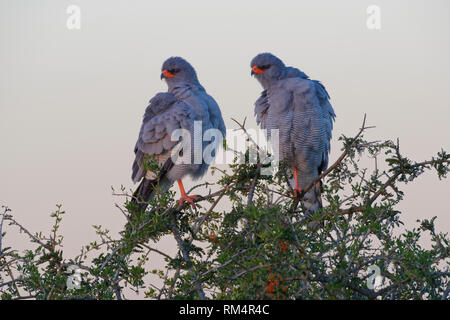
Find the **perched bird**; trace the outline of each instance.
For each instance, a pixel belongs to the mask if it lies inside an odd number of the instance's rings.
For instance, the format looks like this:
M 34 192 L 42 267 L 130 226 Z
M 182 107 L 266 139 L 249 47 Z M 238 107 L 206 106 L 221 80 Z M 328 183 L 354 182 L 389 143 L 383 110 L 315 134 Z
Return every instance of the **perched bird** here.
M 209 143 L 216 143 L 212 156 L 221 142 L 220 139 L 209 141 L 203 141 L 203 133 L 209 129 L 218 129 L 224 139 L 227 131 L 218 105 L 199 83 L 195 70 L 187 61 L 180 57 L 171 57 L 165 61 L 162 67 L 161 79 L 165 79 L 168 86 L 168 93 L 159 93 L 152 98 L 145 112 L 135 149 L 132 178 L 134 183 L 142 181 L 134 193 L 133 202 L 138 203 L 141 209 L 145 209 L 149 200 L 153 198 L 157 190 L 165 192 L 177 181 L 181 193 L 180 204 L 188 202 L 195 208 L 194 200 L 198 196 L 187 196 L 182 181 L 183 176 L 189 175 L 196 179 L 202 177 L 207 171 L 209 164 L 202 156 L 198 162 L 194 160 Z M 191 139 L 190 148 L 181 150 L 176 149 L 182 142 L 172 141 L 171 137 L 174 129 L 185 129 L 189 134 Z M 145 156 L 151 156 L 158 161 L 160 168 L 158 175 L 145 166 Z M 191 160 L 184 163 L 173 162 L 172 154 Z M 195 132 L 194 121 L 199 121 L 201 132 Z M 198 138 L 202 140 L 198 144 L 193 140 Z M 191 153 L 183 156 L 182 152 Z M 196 146 L 200 146 L 200 151 Z
M 328 167 L 328 157 L 335 113 L 329 101 L 329 96 L 324 86 L 318 81 L 309 79 L 307 75 L 298 69 L 286 66 L 279 58 L 269 53 L 261 53 L 251 60 L 251 73 L 260 83 L 264 90 L 255 103 L 255 113 L 257 122 L 262 129 L 267 129 L 270 141 L 270 130 L 279 129 L 279 152 L 280 160 L 285 161 L 292 169 L 294 176 L 294 184 L 293 188 L 295 196 L 316 179 Z M 321 207 L 320 185 L 319 183 L 304 195 L 302 202 L 307 218 Z

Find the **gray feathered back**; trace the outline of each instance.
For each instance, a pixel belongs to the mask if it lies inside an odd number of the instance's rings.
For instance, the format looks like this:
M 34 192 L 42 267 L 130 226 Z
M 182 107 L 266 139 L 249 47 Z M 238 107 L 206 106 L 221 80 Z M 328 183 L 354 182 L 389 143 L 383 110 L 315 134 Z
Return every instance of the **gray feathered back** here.
M 171 135 L 174 130 L 179 129 L 184 129 L 189 131 L 193 137 L 194 121 L 200 120 L 199 115 L 188 105 L 179 100 L 172 93 L 158 93 L 155 97 L 150 100 L 150 103 L 145 112 L 138 139 L 135 148 L 136 159 L 133 164 L 133 169 L 132 178 L 134 182 L 139 181 L 145 174 L 145 170 L 143 166 L 144 155 L 154 155 L 156 158 L 161 157 L 165 160 L 169 157 L 171 151 L 179 142 L 171 140 Z M 181 168 L 176 164 L 167 174 L 175 180 L 183 175 L 199 169 L 193 164 L 192 166 L 185 166 Z

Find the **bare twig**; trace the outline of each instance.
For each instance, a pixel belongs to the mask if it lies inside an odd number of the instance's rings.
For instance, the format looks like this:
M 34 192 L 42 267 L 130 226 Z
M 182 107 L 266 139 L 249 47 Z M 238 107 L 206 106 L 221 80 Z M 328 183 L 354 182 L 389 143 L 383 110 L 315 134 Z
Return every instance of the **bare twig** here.
M 184 245 L 184 243 L 181 237 L 178 229 L 175 224 L 175 220 L 172 223 L 172 230 L 174 237 L 178 244 L 179 249 L 184 260 L 187 263 L 188 269 L 192 271 L 193 265 L 188 253 Z M 196 287 L 198 295 L 201 300 L 205 300 L 206 298 L 204 291 L 200 282 L 196 281 Z
M 7 206 L 3 206 L 1 207 L 5 210 L 4 211 L 2 215 L 2 218 L 0 222 L 0 257 L 2 254 L 2 242 L 3 234 L 2 227 L 3 229 L 3 224 L 5 217 L 9 211 L 11 211 Z
M 256 173 L 249 190 L 248 196 L 247 205 L 253 205 L 253 199 L 254 193 L 256 186 L 258 178 L 259 180 L 261 164 L 258 160 L 257 168 L 256 169 Z
M 365 130 L 370 129 L 375 127 L 373 126 L 367 127 L 366 124 L 366 115 L 365 113 L 362 125 L 359 132 L 357 134 L 352 140 L 353 140 L 352 144 L 345 150 L 344 151 L 336 161 L 326 170 L 321 173 L 318 178 L 317 178 L 312 182 L 304 189 L 303 189 L 301 194 L 300 197 L 301 198 L 310 190 L 322 179 L 326 176 L 337 167 L 338 167 L 348 154 L 348 150 L 353 146 L 354 146 L 357 141 L 357 140 Z

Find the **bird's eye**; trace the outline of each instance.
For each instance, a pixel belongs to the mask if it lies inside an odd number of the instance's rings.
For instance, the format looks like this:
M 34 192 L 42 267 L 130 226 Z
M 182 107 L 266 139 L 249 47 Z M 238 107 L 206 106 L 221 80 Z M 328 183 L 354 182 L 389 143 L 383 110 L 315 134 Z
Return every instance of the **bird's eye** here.
M 272 66 L 270 65 L 263 65 L 259 67 L 261 70 L 266 70 L 270 68 Z
M 181 70 L 177 68 L 175 68 L 168 71 L 171 72 L 169 73 L 175 74 L 179 72 Z

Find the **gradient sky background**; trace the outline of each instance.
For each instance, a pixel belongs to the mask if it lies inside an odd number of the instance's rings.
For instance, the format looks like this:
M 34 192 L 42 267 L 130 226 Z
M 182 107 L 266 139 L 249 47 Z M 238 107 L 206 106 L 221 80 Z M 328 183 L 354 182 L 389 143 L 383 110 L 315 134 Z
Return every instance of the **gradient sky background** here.
M 166 90 L 166 84 L 159 79 L 161 63 L 169 56 L 182 55 L 196 67 L 201 82 L 220 105 L 228 127 L 235 127 L 229 118 L 242 119 L 248 116 L 248 124 L 254 127 L 253 104 L 262 88 L 250 75 L 249 61 L 258 53 L 269 51 L 279 56 L 286 64 L 299 67 L 314 79 L 322 80 L 329 92 L 337 115 L 330 161 L 334 161 L 340 152 L 339 135 L 355 135 L 366 112 L 369 124 L 378 126 L 367 135 L 372 139 L 399 138 L 404 154 L 418 160 L 428 159 L 442 148 L 450 152 L 450 2 L 446 0 L 257 1 L 196 1 L 28 0 L 0 0 L 0 204 L 9 206 L 17 219 L 32 231 L 49 230 L 51 222 L 49 214 L 59 202 L 68 213 L 61 228 L 67 255 L 77 254 L 81 246 L 96 238 L 91 225 L 100 224 L 116 233 L 123 226 L 124 218 L 113 205 L 123 200 L 112 196 L 110 186 L 131 188 L 131 165 L 134 157 L 133 149 L 148 100 L 157 92 Z M 450 231 L 449 199 L 450 180 L 439 181 L 435 174 L 427 174 L 405 189 L 406 195 L 401 207 L 403 219 L 410 228 L 417 219 L 438 216 L 439 231 Z M 81 7 L 81 30 L 68 30 L 66 9 L 71 3 Z M 381 30 L 368 30 L 366 7 L 376 3 L 381 9 Z M 29 240 L 7 227 L 6 245 L 24 246 Z

